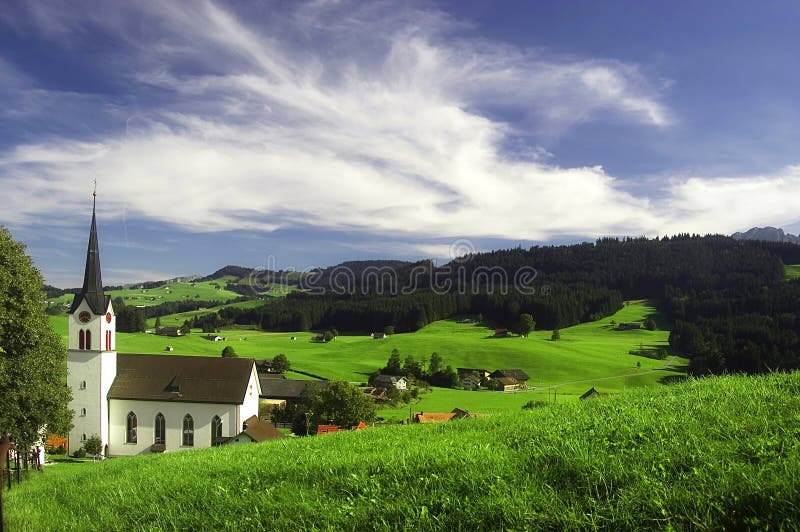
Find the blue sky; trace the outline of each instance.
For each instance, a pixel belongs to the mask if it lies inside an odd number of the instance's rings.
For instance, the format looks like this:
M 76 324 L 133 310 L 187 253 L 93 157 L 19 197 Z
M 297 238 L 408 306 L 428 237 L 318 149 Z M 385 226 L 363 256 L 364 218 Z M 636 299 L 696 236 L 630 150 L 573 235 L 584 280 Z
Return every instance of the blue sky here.
M 446 259 L 455 251 L 482 250 L 536 243 L 580 241 L 606 235 L 659 235 L 679 233 L 729 233 L 765 224 L 800 231 L 796 197 L 800 197 L 800 108 L 797 88 L 800 84 L 800 4 L 793 2 L 434 2 L 317 2 L 8 2 L 0 10 L 0 176 L 4 200 L 0 220 L 27 248 L 51 285 L 79 285 L 90 217 L 92 184 L 97 180 L 99 229 L 105 283 L 115 284 L 210 272 L 226 264 L 301 269 L 355 258 Z

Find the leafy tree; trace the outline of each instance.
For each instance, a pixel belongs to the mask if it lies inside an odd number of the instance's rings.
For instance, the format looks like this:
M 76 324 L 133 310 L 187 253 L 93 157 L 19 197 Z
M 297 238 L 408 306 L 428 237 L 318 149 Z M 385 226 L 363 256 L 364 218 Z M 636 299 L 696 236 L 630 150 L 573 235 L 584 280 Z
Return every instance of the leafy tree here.
M 433 352 L 430 359 L 428 369 L 428 375 L 434 375 L 442 370 L 444 362 L 443 358 L 437 352 Z
M 102 446 L 102 442 L 98 434 L 94 434 L 84 442 L 83 447 L 87 454 L 92 456 L 96 456 L 100 454 Z
M 650 331 L 652 331 L 656 330 L 657 326 L 656 321 L 652 318 L 647 318 L 644 323 L 644 328 Z
M 413 377 L 417 379 L 422 379 L 422 365 L 420 361 L 415 360 L 412 355 L 408 355 L 405 359 L 403 365 L 403 374 L 409 377 Z
M 332 424 L 342 427 L 349 428 L 356 425 L 360 422 L 368 423 L 374 420 L 376 409 L 375 404 L 358 388 L 344 381 L 331 381 L 326 388 L 319 388 L 310 398 L 310 424 L 314 431 L 319 424 Z
M 531 314 L 524 313 L 519 316 L 519 320 L 516 325 L 513 332 L 522 336 L 526 336 L 535 329 L 535 322 Z
M 393 325 L 387 325 L 386 327 L 385 325 L 383 332 L 387 335 L 394 335 L 395 333 L 395 329 Z
M 49 433 L 66 433 L 71 427 L 72 414 L 67 407 L 71 394 L 65 385 L 67 352 L 59 337 L 52 329 L 44 312 L 45 302 L 41 289 L 43 285 L 42 277 L 33 265 L 22 244 L 15 241 L 7 229 L 0 227 L 0 391 L 0 432 L 9 432 L 24 448 L 35 441 L 41 428 L 46 426 Z
M 157 316 L 155 322 L 155 329 L 158 330 L 162 325 L 160 316 Z
M 559 329 L 554 329 L 551 336 L 551 341 L 557 341 L 561 339 L 561 337 Z
M 323 335 L 323 338 L 324 342 L 328 342 L 332 340 L 334 337 L 333 333 L 330 331 L 325 331 Z
M 191 333 L 191 326 L 188 320 L 186 320 L 182 326 L 181 325 L 180 330 L 182 334 L 187 335 Z
M 459 382 L 457 372 L 449 364 L 447 367 L 430 376 L 430 383 L 435 386 L 450 388 L 457 386 Z
M 146 329 L 146 321 L 144 313 L 140 308 L 129 306 L 124 306 L 116 311 L 117 329 L 121 332 L 144 332 Z
M 383 373 L 390 375 L 401 375 L 403 371 L 402 369 L 400 355 L 399 351 L 397 349 L 393 349 L 385 367 Z
M 272 367 L 275 372 L 282 373 L 290 369 L 290 363 L 288 359 L 285 354 L 279 354 L 273 358 L 272 363 Z
M 234 358 L 239 356 L 235 353 L 235 349 L 231 346 L 226 346 L 222 351 L 222 357 L 229 358 Z

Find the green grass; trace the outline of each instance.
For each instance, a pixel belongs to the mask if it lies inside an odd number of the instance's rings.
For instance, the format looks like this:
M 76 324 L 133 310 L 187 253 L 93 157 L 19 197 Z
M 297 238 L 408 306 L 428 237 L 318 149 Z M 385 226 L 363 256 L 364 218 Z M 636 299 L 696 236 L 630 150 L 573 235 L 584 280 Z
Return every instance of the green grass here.
M 116 459 L 100 463 L 54 465 L 6 493 L 5 511 L 9 530 L 231 530 L 426 530 L 729 529 L 796 529 L 800 506 L 800 399 L 800 373 L 694 380 L 671 386 L 642 388 L 591 401 L 564 403 L 528 411 L 433 425 L 399 426 L 304 439 L 287 439 L 252 445 Z
M 800 279 L 800 264 L 796 265 L 785 265 L 785 275 L 787 279 Z
M 404 358 L 408 354 L 427 359 L 434 350 L 444 357 L 445 363 L 457 367 L 485 368 L 490 371 L 500 368 L 523 368 L 530 376 L 529 386 L 549 387 L 558 385 L 558 397 L 562 400 L 574 399 L 593 386 L 604 392 L 614 393 L 633 387 L 656 384 L 668 377 L 682 374 L 685 360 L 677 359 L 665 370 L 665 361 L 630 355 L 628 351 L 652 347 L 668 347 L 668 325 L 648 302 L 636 301 L 628 304 L 616 314 L 599 321 L 582 324 L 561 330 L 561 341 L 550 342 L 550 331 L 535 331 L 526 338 L 517 337 L 492 339 L 493 330 L 474 324 L 460 324 L 452 320 L 437 321 L 414 333 L 394 335 L 384 340 L 374 340 L 367 336 L 339 336 L 337 340 L 326 344 L 310 342 L 313 333 L 272 333 L 248 330 L 221 331 L 227 342 L 213 342 L 203 339 L 199 330 L 186 337 L 173 338 L 146 334 L 117 333 L 118 352 L 163 354 L 167 345 L 172 345 L 176 354 L 219 356 L 224 346 L 231 345 L 239 356 L 270 359 L 281 352 L 288 357 L 293 368 L 331 379 L 366 382 L 370 373 L 385 365 L 393 348 L 397 348 Z M 435 389 L 433 393 L 424 395 L 413 408 L 418 411 L 449 411 L 456 407 L 487 413 L 516 409 L 526 402 L 547 397 L 547 392 L 495 393 Z M 653 316 L 661 328 L 655 331 L 639 330 L 617 331 L 611 323 L 641 321 Z M 408 417 L 408 407 L 383 411 L 380 415 L 389 419 L 402 419 Z M 66 337 L 66 317 L 51 317 L 54 328 Z M 170 324 L 162 318 L 162 324 Z

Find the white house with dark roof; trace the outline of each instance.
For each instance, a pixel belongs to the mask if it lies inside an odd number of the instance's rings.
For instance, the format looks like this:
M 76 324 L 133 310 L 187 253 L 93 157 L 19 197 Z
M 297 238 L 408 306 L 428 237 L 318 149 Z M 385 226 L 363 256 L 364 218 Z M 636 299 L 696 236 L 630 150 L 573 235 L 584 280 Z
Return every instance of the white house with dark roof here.
M 161 355 L 117 354 L 115 340 L 115 315 L 109 296 L 104 294 L 101 277 L 95 212 L 93 208 L 83 287 L 75 296 L 69 312 L 67 382 L 73 393 L 69 407 L 74 411 L 73 428 L 69 434 L 69 453 L 79 449 L 85 440 L 95 434 L 101 438 L 104 456 L 119 456 L 208 447 L 225 438 L 240 434 L 245 420 L 258 415 L 258 402 L 261 391 L 254 361 L 248 359 Z

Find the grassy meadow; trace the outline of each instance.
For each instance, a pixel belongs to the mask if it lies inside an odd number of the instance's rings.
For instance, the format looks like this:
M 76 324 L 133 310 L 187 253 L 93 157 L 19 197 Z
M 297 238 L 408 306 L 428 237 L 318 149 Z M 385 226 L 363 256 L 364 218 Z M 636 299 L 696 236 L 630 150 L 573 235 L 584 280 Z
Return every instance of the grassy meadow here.
M 800 279 L 800 264 L 796 265 L 785 265 L 785 275 L 787 279 Z
M 800 399 L 800 373 L 749 377 L 725 377 L 691 380 L 674 385 L 631 389 L 617 395 L 581 402 L 566 402 L 530 410 L 432 425 L 395 426 L 312 438 L 274 440 L 260 444 L 124 458 L 95 463 L 53 465 L 6 493 L 5 513 L 9 530 L 219 530 L 242 529 L 301 530 L 443 530 L 714 529 L 796 529 L 800 506 Z
M 397 334 L 383 340 L 375 340 L 367 336 L 341 336 L 328 344 L 311 342 L 312 332 L 277 333 L 249 330 L 229 330 L 221 332 L 226 342 L 214 342 L 204 339 L 198 330 L 186 337 L 166 337 L 140 333 L 117 333 L 117 348 L 120 353 L 166 353 L 166 345 L 174 346 L 174 354 L 219 356 L 225 346 L 231 345 L 240 357 L 271 358 L 280 353 L 288 356 L 293 368 L 326 378 L 365 383 L 370 373 L 385 365 L 393 348 L 399 349 L 403 358 L 409 354 L 426 359 L 436 350 L 450 366 L 494 369 L 520 367 L 530 375 L 529 386 L 541 389 L 519 393 L 477 392 L 436 388 L 413 407 L 417 411 L 448 411 L 457 407 L 484 414 L 515 409 L 532 400 L 547 400 L 554 392 L 545 388 L 556 387 L 558 400 L 573 400 L 592 386 L 603 392 L 617 393 L 628 388 L 654 384 L 683 374 L 684 360 L 670 357 L 660 360 L 630 355 L 628 351 L 646 348 L 668 347 L 669 326 L 647 301 L 633 301 L 613 316 L 561 330 L 561 341 L 550 341 L 551 331 L 534 331 L 527 337 L 493 338 L 493 330 L 480 325 L 457 323 L 454 319 L 435 322 L 414 333 Z M 651 316 L 660 324 L 657 331 L 638 330 L 618 331 L 612 323 L 641 321 Z M 408 417 L 408 407 L 379 412 L 386 419 L 403 419 Z M 66 339 L 66 317 L 51 317 L 54 328 Z M 161 324 L 169 324 L 170 317 L 164 317 Z

